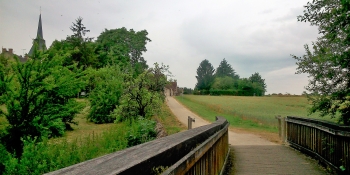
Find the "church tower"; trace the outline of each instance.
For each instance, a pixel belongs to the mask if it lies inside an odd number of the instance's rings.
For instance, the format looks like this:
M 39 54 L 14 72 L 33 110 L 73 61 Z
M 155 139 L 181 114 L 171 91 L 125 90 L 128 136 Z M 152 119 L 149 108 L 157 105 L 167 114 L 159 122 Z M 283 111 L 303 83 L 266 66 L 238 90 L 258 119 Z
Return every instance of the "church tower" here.
M 33 54 L 35 45 L 37 45 L 38 49 L 38 50 L 42 50 L 43 51 L 47 50 L 44 38 L 43 37 L 42 22 L 41 18 L 41 14 L 40 12 L 37 34 L 36 38 L 33 40 L 33 44 L 28 54 L 29 56 L 33 56 L 31 55 Z

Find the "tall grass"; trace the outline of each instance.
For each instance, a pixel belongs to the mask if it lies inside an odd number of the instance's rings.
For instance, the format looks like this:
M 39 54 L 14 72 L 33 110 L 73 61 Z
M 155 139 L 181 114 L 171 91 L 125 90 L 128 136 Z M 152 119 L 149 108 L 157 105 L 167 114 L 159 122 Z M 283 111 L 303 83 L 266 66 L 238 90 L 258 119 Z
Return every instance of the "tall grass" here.
M 277 121 L 274 117 L 278 115 L 285 116 L 299 116 L 304 117 L 319 118 L 317 112 L 316 114 L 308 115 L 308 108 L 310 105 L 305 97 L 258 97 L 236 96 L 210 96 L 187 95 L 176 97 L 176 99 L 192 110 L 208 120 L 213 120 L 213 116 L 217 115 L 221 115 L 229 120 L 232 126 L 243 128 L 249 128 L 260 129 L 273 132 L 277 132 Z M 336 120 L 326 116 L 324 119 L 335 122 Z
M 141 119 L 130 122 L 126 122 L 115 124 L 96 124 L 86 121 L 85 117 L 89 110 L 87 106 L 77 118 L 79 125 L 73 127 L 74 131 L 69 131 L 63 138 L 45 139 L 41 142 L 37 143 L 33 140 L 26 140 L 24 143 L 24 150 L 21 157 L 17 158 L 7 152 L 0 143 L 0 175 L 1 173 L 1 168 L 5 168 L 4 174 L 41 174 L 59 169 L 113 152 L 124 149 L 131 146 L 149 141 L 156 138 L 155 126 L 155 122 L 150 120 Z M 161 121 L 168 132 L 173 133 L 178 132 L 184 128 L 183 126 L 175 123 L 176 119 L 171 113 L 165 104 L 159 116 L 154 116 Z M 2 163 L 5 167 L 1 167 Z

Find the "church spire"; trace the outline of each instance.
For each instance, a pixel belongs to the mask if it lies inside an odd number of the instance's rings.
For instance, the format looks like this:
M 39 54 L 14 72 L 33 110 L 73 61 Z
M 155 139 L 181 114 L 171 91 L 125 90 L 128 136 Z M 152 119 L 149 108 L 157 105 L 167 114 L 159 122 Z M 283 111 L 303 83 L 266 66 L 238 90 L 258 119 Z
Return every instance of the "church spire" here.
M 42 23 L 41 18 L 41 14 L 40 12 L 39 19 L 38 27 L 37 34 L 37 38 L 39 38 L 43 39 Z
M 28 54 L 30 56 L 32 56 L 34 51 L 34 49 L 36 46 L 38 50 L 45 51 L 47 49 L 46 46 L 45 41 L 43 37 L 42 23 L 41 16 L 41 8 L 40 10 L 39 21 L 38 26 L 37 35 L 35 39 L 33 40 L 33 44 Z

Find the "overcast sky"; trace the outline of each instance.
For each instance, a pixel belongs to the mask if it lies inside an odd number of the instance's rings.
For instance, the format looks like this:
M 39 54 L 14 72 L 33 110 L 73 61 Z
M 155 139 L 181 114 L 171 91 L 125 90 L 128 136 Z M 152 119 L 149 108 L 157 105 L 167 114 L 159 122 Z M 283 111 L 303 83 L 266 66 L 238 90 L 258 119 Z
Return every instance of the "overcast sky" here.
M 14 0 L 8 1 L 0 0 L 0 45 L 5 48 L 13 48 L 15 53 L 19 55 L 29 52 L 32 44 L 32 39 L 36 37 L 39 14 L 41 9 L 44 37 L 48 48 L 55 39 L 61 40 L 72 34 L 69 28 L 74 20 L 79 16 L 83 17 L 83 24 L 91 31 L 88 35 L 95 38 L 105 29 L 112 29 L 124 27 L 138 31 L 146 29 L 152 42 L 147 44 L 148 51 L 143 54 L 149 66 L 156 62 L 168 65 L 180 87 L 194 88 L 196 81 L 196 70 L 202 60 L 208 59 L 216 69 L 224 57 L 234 69 L 241 77 L 248 77 L 255 72 L 259 72 L 265 80 L 267 87 L 267 93 L 284 93 L 301 94 L 308 83 L 307 75 L 295 75 L 296 67 L 295 61 L 289 54 L 300 56 L 304 54 L 303 44 L 309 44 L 317 38 L 318 32 L 316 27 L 312 27 L 307 23 L 297 22 L 297 16 L 302 14 L 304 5 L 309 1 L 305 0 L 219 0 L 214 1 L 194 0 L 130 0 L 126 1 L 118 0 L 77 0 L 73 1 L 69 0 L 50 1 L 46 0 Z

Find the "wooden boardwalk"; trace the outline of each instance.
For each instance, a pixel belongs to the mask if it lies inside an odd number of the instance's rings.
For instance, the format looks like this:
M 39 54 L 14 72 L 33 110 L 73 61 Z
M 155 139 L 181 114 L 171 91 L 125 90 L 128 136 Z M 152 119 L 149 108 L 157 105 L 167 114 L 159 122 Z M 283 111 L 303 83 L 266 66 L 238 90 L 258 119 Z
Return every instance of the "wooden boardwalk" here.
M 238 175 L 275 174 L 288 175 L 286 174 L 295 175 L 320 175 L 327 174 L 324 169 L 317 165 L 316 161 L 310 159 L 304 155 L 288 147 L 267 141 L 255 135 L 250 134 L 236 133 L 229 130 L 229 142 L 233 148 L 234 158 L 235 174 Z M 197 127 L 208 124 L 210 123 L 204 120 L 190 111 L 179 103 L 172 97 L 167 97 L 167 103 L 169 107 L 174 114 L 183 124 L 187 125 L 187 117 L 189 116 L 194 117 L 196 121 L 192 126 Z

